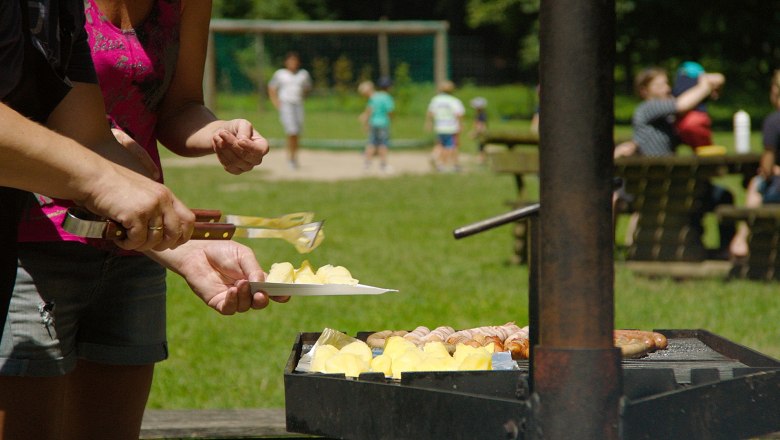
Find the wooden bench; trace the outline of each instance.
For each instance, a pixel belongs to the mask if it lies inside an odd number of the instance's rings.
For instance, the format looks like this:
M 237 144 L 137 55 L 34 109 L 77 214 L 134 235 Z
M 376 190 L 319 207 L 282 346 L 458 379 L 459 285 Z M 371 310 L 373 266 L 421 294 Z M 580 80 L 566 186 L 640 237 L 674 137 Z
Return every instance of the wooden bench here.
M 512 209 L 516 209 L 537 203 L 536 198 L 527 196 L 525 189 L 525 176 L 531 174 L 538 174 L 539 166 L 539 160 L 538 147 L 520 147 L 503 150 L 487 150 L 487 162 L 491 170 L 497 173 L 506 173 L 514 175 L 517 192 L 517 197 L 506 204 Z M 527 264 L 529 258 L 528 237 L 527 239 L 528 226 L 527 219 L 515 222 L 512 232 L 513 240 L 513 253 L 509 261 L 513 264 Z
M 732 221 L 745 221 L 750 229 L 748 240 L 749 256 L 743 261 L 736 261 L 730 274 L 735 277 L 759 280 L 780 280 L 780 258 L 778 254 L 780 247 L 780 206 L 774 205 L 767 205 L 760 207 L 753 208 L 726 206 L 720 207 L 715 211 L 720 219 Z
M 633 235 L 633 241 L 629 246 L 627 260 L 681 262 L 702 262 L 708 258 L 708 251 L 702 241 L 703 229 L 702 221 L 705 211 L 702 200 L 707 197 L 711 187 L 710 181 L 713 177 L 730 174 L 754 175 L 760 155 L 747 154 L 702 157 L 696 156 L 632 157 L 615 159 L 616 175 L 624 179 L 626 192 L 634 197 L 631 203 L 633 210 L 639 214 L 638 223 Z
M 538 134 L 525 131 L 497 131 L 489 130 L 480 136 L 480 143 L 487 145 L 493 144 L 506 146 L 509 150 L 518 145 L 531 145 L 536 146 L 539 142 Z
M 289 440 L 322 438 L 287 432 L 285 410 L 281 408 L 269 409 L 225 409 L 203 410 L 149 410 L 145 412 L 139 439 L 151 440 L 192 438 L 209 439 L 280 439 Z

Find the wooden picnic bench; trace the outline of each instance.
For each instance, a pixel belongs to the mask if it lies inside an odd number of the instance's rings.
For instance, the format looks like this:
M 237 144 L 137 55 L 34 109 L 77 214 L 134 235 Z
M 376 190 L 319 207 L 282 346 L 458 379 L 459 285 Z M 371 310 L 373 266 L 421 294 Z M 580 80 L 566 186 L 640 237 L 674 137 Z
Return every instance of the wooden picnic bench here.
M 774 280 L 780 280 L 780 257 L 777 252 L 780 247 L 780 205 L 766 205 L 753 208 L 726 206 L 720 207 L 715 211 L 720 219 L 731 221 L 745 221 L 750 229 L 750 233 L 748 237 L 748 244 L 749 254 L 744 261 L 736 260 L 730 274 L 735 277 L 769 281 Z
M 494 144 L 503 145 L 511 149 L 518 145 L 531 145 L 536 146 L 539 142 L 538 134 L 533 133 L 529 131 L 510 131 L 506 130 L 500 131 L 489 130 L 480 136 L 480 142 L 485 145 Z
M 323 439 L 320 437 L 286 432 L 285 408 L 268 408 L 266 409 L 219 409 L 197 410 L 145 410 L 141 431 L 140 440 L 159 440 L 191 438 L 208 439 L 276 439 L 290 440 L 313 439 Z
M 758 166 L 760 154 L 741 154 L 735 155 L 701 156 L 629 157 L 615 159 L 615 174 L 624 180 L 626 193 L 633 195 L 632 208 L 640 216 L 626 257 L 630 260 L 672 262 L 702 262 L 708 258 L 708 252 L 702 240 L 703 230 L 702 220 L 705 210 L 702 201 L 711 189 L 711 178 L 728 174 L 741 174 L 747 177 L 754 175 Z
M 539 158 L 538 147 L 521 147 L 502 150 L 487 150 L 486 158 L 490 169 L 497 173 L 508 173 L 514 176 L 517 192 L 517 197 L 506 202 L 513 210 L 537 203 L 537 198 L 527 196 L 525 189 L 525 177 L 530 174 L 538 174 L 539 168 Z M 513 240 L 513 253 L 509 261 L 513 264 L 526 264 L 529 258 L 528 235 L 528 219 L 516 221 L 512 230 Z

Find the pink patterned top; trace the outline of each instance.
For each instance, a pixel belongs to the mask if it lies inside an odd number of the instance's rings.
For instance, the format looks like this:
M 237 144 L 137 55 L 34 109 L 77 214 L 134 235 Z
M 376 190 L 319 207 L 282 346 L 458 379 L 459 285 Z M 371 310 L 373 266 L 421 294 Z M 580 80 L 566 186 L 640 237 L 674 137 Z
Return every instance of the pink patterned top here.
M 158 109 L 170 85 L 174 72 L 179 50 L 179 30 L 181 6 L 179 0 L 155 0 L 149 15 L 140 25 L 133 29 L 120 29 L 108 20 L 101 12 L 95 0 L 85 0 L 86 28 L 93 60 L 105 102 L 107 118 L 112 128 L 120 128 L 134 139 L 147 151 L 159 168 L 160 162 L 157 146 L 156 127 L 158 119 Z M 88 241 L 61 230 L 61 226 L 67 207 L 73 204 L 69 201 L 38 196 L 39 205 L 29 207 L 23 217 L 19 230 L 19 241 L 25 242 L 36 241 Z M 94 241 L 96 245 L 105 244 Z

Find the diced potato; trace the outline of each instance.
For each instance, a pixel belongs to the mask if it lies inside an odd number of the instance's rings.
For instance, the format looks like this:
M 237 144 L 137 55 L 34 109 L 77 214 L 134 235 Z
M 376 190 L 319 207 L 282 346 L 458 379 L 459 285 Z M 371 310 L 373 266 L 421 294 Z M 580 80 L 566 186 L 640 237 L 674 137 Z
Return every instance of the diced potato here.
M 312 269 L 308 260 L 304 260 L 304 261 L 301 265 L 301 267 L 295 270 L 295 278 L 294 282 L 304 284 L 322 284 L 320 280 L 316 275 Z
M 282 283 L 294 283 L 294 268 L 292 264 L 288 262 L 282 262 L 280 263 L 273 263 L 266 279 L 267 282 Z
M 358 340 L 348 344 L 340 349 L 339 352 L 344 353 L 351 353 L 356 355 L 360 357 L 365 363 L 370 363 L 373 357 L 372 349 L 363 341 Z
M 477 352 L 477 348 L 467 345 L 460 343 L 456 345 L 455 353 L 453 353 L 453 357 L 459 364 L 468 356 Z
M 325 371 L 325 364 L 328 359 L 339 352 L 337 348 L 331 345 L 320 345 L 315 349 L 310 368 L 310 371 L 324 373 Z
M 329 264 L 321 267 L 317 270 L 316 274 L 324 284 L 341 284 L 354 285 L 358 284 L 358 280 L 353 278 L 349 270 L 342 266 L 333 266 Z
M 428 354 L 419 365 L 417 371 L 452 371 L 457 369 L 457 365 L 452 357 L 448 355 L 445 357 Z
M 423 350 L 426 353 L 432 356 L 451 358 L 451 357 L 445 345 L 441 342 L 429 342 L 424 345 Z
M 422 351 L 416 348 L 408 349 L 398 356 L 392 359 L 392 377 L 400 380 L 402 372 L 406 372 L 419 371 L 419 367 L 423 359 Z
M 486 353 L 483 351 L 479 351 L 468 355 L 459 363 L 458 368 L 460 370 L 492 370 L 492 354 Z
M 370 366 L 371 371 L 376 372 L 382 372 L 385 377 L 392 377 L 392 359 L 388 356 L 383 354 L 373 358 L 371 361 Z
M 383 352 L 384 354 L 390 356 L 388 357 L 394 358 L 402 354 L 407 350 L 412 349 L 417 349 L 417 347 L 410 341 L 400 336 L 392 336 L 389 338 L 387 338 Z
M 349 377 L 358 377 L 360 373 L 369 371 L 369 364 L 356 355 L 351 353 L 343 353 L 339 352 L 330 357 L 325 363 L 325 373 L 342 373 Z

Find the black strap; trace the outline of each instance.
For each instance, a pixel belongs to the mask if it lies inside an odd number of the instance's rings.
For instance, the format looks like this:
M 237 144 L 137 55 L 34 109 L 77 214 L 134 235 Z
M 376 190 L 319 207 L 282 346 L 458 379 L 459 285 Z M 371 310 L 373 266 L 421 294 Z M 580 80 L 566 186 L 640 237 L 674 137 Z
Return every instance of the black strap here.
M 21 0 L 21 12 L 23 21 L 24 43 L 24 51 L 22 73 L 20 81 L 14 88 L 3 100 L 9 106 L 20 113 L 34 120 L 42 123 L 46 121 L 49 115 L 71 89 L 71 84 L 64 76 L 64 67 L 67 63 L 67 58 L 63 58 L 58 68 L 53 66 L 42 52 L 34 47 L 30 30 L 29 9 L 26 0 Z M 72 39 L 70 29 L 62 29 L 61 36 L 64 48 L 60 49 L 65 57 L 69 56 Z M 72 21 L 62 20 L 63 16 L 68 17 L 64 12 L 57 12 L 61 20 L 65 22 L 65 27 L 74 25 Z

